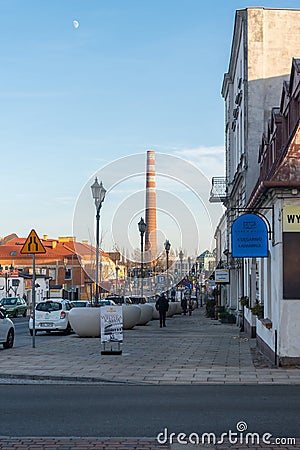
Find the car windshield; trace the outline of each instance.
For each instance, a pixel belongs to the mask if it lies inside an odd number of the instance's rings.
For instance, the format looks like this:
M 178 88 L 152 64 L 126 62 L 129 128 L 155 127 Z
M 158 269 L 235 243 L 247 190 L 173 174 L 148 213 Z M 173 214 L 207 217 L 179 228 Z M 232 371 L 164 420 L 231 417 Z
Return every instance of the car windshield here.
M 4 298 L 1 302 L 2 305 L 15 305 L 17 303 L 17 299 L 15 298 Z
M 37 305 L 36 308 L 37 311 L 43 311 L 48 312 L 53 311 L 57 311 L 62 309 L 62 304 L 58 302 L 42 302 Z
M 131 296 L 130 299 L 133 304 L 138 304 L 147 302 L 145 301 L 147 300 L 143 297 L 135 297 Z
M 120 296 L 109 296 L 104 300 L 102 300 L 102 302 L 107 301 L 105 302 L 109 301 L 113 301 L 115 303 L 120 304 L 118 303 L 123 303 L 124 301 L 124 297 Z
M 88 304 L 87 303 L 86 301 L 72 301 L 71 304 L 71 306 L 76 307 L 84 307 Z

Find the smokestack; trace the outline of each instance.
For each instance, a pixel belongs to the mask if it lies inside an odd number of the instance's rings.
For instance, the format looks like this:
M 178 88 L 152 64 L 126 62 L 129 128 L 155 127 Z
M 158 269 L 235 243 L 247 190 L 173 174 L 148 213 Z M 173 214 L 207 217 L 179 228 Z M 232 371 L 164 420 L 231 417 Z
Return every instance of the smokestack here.
M 145 234 L 145 251 L 148 252 L 147 256 L 147 260 L 150 261 L 157 259 L 157 247 L 156 224 L 156 193 L 155 170 L 155 152 L 152 150 L 147 151 L 147 152 L 146 180 L 146 215 L 145 219 L 147 227 Z

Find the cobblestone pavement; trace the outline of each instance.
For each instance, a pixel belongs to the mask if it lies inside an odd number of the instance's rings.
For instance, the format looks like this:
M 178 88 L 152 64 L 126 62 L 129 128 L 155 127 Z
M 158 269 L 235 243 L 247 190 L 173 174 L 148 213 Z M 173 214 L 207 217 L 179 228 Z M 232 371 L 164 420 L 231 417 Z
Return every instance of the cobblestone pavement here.
M 259 444 L 233 444 L 229 443 L 219 444 L 183 444 L 175 443 L 159 444 L 153 439 L 130 438 L 126 439 L 114 438 L 49 438 L 0 438 L 0 449 L 3 450 L 135 450 L 225 450 L 244 450 L 248 449 L 255 450 L 299 450 L 300 446 L 299 438 L 294 445 L 284 444 L 273 445 Z
M 216 383 L 253 384 L 271 383 L 280 384 L 300 384 L 300 368 L 278 368 L 268 363 L 262 358 L 257 358 L 257 351 L 252 355 L 251 348 L 255 347 L 255 340 L 248 339 L 244 334 L 240 334 L 238 326 L 230 324 L 222 324 L 218 321 L 206 318 L 203 309 L 198 308 L 191 317 L 177 315 L 167 319 L 167 328 L 159 328 L 158 321 L 152 321 L 144 327 L 140 326 L 124 332 L 123 355 L 101 355 L 101 348 L 99 338 L 81 338 L 73 334 L 62 340 L 56 340 L 53 334 L 53 345 L 43 342 L 43 335 L 36 335 L 36 348 L 24 347 L 1 351 L 0 379 L 18 383 L 33 382 L 70 382 L 161 384 L 212 384 Z
M 81 450 L 127 450 L 131 449 L 150 450 L 154 449 L 156 450 L 169 449 L 170 445 L 160 445 L 153 439 L 128 439 L 104 438 L 100 439 L 94 438 L 15 438 L 4 438 L 0 440 L 0 450 L 13 450 L 17 449 L 21 450 L 74 450 L 72 449 Z
M 124 332 L 123 354 L 119 356 L 101 355 L 100 340 L 95 338 L 85 339 L 73 334 L 62 340 L 56 340 L 53 334 L 53 346 L 43 341 L 43 335 L 36 335 L 36 349 L 30 347 L 15 348 L 8 350 L 0 350 L 0 383 L 19 384 L 36 383 L 73 384 L 88 383 L 101 384 L 105 383 L 164 384 L 300 384 L 300 368 L 277 368 L 259 353 L 255 347 L 255 341 L 240 333 L 237 325 L 225 324 L 205 317 L 204 308 L 199 308 L 190 316 L 176 316 L 167 319 L 167 327 L 160 329 L 157 321 Z M 300 449 L 300 440 L 294 445 L 282 444 L 278 445 L 228 444 L 210 445 L 184 445 L 176 443 L 158 444 L 155 439 L 129 438 L 28 438 L 0 437 L 0 450 L 7 450 L 84 450 L 97 449 L 101 450 L 156 449 L 178 450 L 182 449 L 207 450 L 241 450 L 248 449 L 289 450 Z

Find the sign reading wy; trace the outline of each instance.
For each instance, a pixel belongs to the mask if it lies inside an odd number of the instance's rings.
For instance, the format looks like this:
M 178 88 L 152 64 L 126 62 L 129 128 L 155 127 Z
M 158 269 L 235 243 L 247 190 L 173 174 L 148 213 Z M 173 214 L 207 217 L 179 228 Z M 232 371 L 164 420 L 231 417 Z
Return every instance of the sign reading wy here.
M 298 205 L 285 205 L 283 208 L 283 232 L 295 232 L 299 233 L 300 231 L 300 206 Z

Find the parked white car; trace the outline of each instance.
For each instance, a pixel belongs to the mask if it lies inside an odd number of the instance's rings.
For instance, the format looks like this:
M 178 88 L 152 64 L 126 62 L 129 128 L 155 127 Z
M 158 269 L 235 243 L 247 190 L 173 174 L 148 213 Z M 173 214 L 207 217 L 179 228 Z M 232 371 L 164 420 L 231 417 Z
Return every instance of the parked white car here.
M 13 322 L 7 317 L 7 315 L 6 311 L 1 308 L 0 309 L 0 344 L 3 344 L 4 349 L 5 348 L 13 348 L 15 330 Z
M 71 308 L 71 303 L 67 300 L 54 298 L 52 299 L 48 299 L 44 301 L 37 304 L 35 310 L 35 335 L 39 331 L 45 331 L 49 333 L 53 331 L 62 331 L 68 334 L 71 332 L 71 327 L 69 321 L 69 312 Z M 33 334 L 33 314 L 31 313 L 29 324 L 29 331 L 32 336 Z

